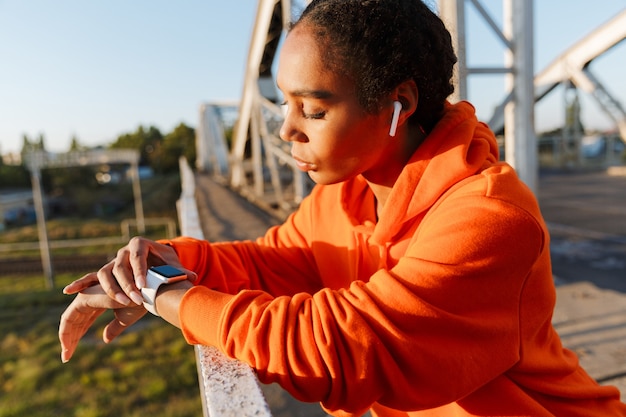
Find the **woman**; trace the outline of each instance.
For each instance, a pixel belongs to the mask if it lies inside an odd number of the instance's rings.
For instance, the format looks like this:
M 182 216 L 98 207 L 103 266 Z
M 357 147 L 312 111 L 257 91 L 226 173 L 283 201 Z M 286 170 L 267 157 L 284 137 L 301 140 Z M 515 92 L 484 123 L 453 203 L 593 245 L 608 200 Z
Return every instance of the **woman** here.
M 319 401 L 332 415 L 360 415 L 369 409 L 376 416 L 625 416 L 626 410 L 615 388 L 598 386 L 580 367 L 574 354 L 564 349 L 550 322 L 555 300 L 550 262 L 548 233 L 534 197 L 507 164 L 499 162 L 495 136 L 477 119 L 469 103 L 448 104 L 454 58 L 449 35 L 440 20 L 419 0 L 321 0 L 312 2 L 289 31 L 281 52 L 277 82 L 284 95 L 287 112 L 280 136 L 291 143 L 296 164 L 318 184 L 296 213 L 255 242 L 210 243 L 184 237 L 159 243 L 134 238 L 108 266 L 67 286 L 66 293 L 80 292 L 63 315 L 59 331 L 64 361 L 69 360 L 80 338 L 104 308 L 115 308 L 116 317 L 103 333 L 107 342 L 145 314 L 140 288 L 145 287 L 147 266 L 167 264 L 183 268 L 189 279 L 159 287 L 153 306 L 164 319 L 181 328 L 188 343 L 214 345 L 229 355 L 250 364 L 264 383 L 277 382 L 302 401 Z

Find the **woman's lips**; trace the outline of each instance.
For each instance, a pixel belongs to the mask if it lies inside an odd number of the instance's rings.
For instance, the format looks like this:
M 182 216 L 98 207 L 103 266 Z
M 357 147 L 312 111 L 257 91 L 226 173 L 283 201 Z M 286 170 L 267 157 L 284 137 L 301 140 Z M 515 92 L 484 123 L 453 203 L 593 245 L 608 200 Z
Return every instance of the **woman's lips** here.
M 309 171 L 314 170 L 316 169 L 316 165 L 312 163 L 306 162 L 292 154 L 292 156 L 298 168 L 303 171 Z

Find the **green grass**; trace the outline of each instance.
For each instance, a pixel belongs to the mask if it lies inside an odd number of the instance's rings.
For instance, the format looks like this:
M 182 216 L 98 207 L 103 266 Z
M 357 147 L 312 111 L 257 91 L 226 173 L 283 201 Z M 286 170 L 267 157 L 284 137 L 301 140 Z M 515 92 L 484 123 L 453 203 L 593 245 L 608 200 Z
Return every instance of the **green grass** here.
M 57 333 L 60 316 L 73 297 L 61 294 L 61 287 L 84 274 L 56 274 L 55 281 L 57 289 L 49 291 L 43 276 L 5 276 L 0 272 L 0 417 L 49 417 L 53 416 L 74 417 L 144 416 L 171 417 L 202 416 L 202 410 L 194 351 L 185 341 L 179 330 L 158 318 L 149 315 L 145 317 L 110 344 L 105 344 L 101 338 L 103 328 L 112 317 L 110 312 L 103 315 L 83 339 L 70 363 L 62 364 Z M 122 212 L 102 218 L 65 218 L 51 219 L 46 223 L 50 240 L 70 239 L 121 235 L 120 219 L 134 217 L 133 205 Z M 168 217 L 176 219 L 175 202 L 180 192 L 180 180 L 177 175 L 142 181 L 143 200 L 146 217 Z M 0 243 L 38 241 L 37 229 L 35 225 L 7 229 L 0 233 Z M 84 248 L 61 249 L 52 254 L 80 254 L 95 253 L 114 254 L 117 248 Z M 38 258 L 39 253 L 10 251 L 0 255 L 6 259 L 28 256 Z M 148 236 L 152 238 L 163 237 L 163 229 Z M 92 192 L 83 198 L 94 198 Z
M 102 328 L 113 317 L 108 313 L 101 317 L 81 342 L 72 360 L 66 364 L 60 362 L 60 348 L 57 336 L 59 317 L 73 297 L 61 294 L 60 290 L 45 291 L 45 280 L 40 276 L 22 277 L 0 278 L 0 409 L 0 417 L 45 416 L 103 417 L 110 416 L 201 416 L 202 412 L 193 348 L 185 342 L 179 330 L 155 317 L 147 316 L 112 343 L 106 345 L 101 339 Z M 60 286 L 69 283 L 75 276 L 64 275 L 55 277 Z

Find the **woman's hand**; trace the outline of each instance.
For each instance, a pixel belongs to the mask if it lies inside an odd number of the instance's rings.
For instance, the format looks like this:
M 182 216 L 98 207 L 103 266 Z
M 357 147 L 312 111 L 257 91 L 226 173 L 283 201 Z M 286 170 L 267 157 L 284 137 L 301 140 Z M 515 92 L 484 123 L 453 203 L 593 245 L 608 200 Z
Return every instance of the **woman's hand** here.
M 80 292 L 93 285 L 99 284 L 108 296 L 122 305 L 128 306 L 132 302 L 142 306 L 143 298 L 139 290 L 146 285 L 146 274 L 149 267 L 167 264 L 186 272 L 188 279 L 194 282 L 197 278 L 196 274 L 183 268 L 173 248 L 141 237 L 133 237 L 127 245 L 118 251 L 115 259 L 105 265 L 95 274 L 89 274 L 69 284 L 63 291 L 66 295 Z
M 98 317 L 108 309 L 113 309 L 115 318 L 104 328 L 103 339 L 107 344 L 120 334 L 128 327 L 137 321 L 147 312 L 143 306 L 127 306 L 110 298 L 101 286 L 97 284 L 96 272 L 82 278 L 83 282 L 92 283 L 81 291 L 64 312 L 61 317 L 59 328 L 59 338 L 61 345 L 61 360 L 65 363 L 71 358 L 80 340 Z

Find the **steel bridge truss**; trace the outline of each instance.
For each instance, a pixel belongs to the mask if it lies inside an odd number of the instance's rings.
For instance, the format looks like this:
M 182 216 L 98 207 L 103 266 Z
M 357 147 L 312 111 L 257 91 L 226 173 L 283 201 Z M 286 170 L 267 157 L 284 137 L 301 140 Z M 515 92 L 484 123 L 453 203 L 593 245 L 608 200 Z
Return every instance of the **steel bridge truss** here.
M 451 31 L 459 60 L 455 73 L 456 92 L 451 101 L 467 98 L 467 78 L 474 74 L 504 74 L 506 78 L 504 98 L 489 121 L 490 126 L 495 132 L 504 131 L 505 141 L 505 159 L 515 167 L 523 181 L 536 192 L 538 170 L 537 143 L 534 130 L 534 104 L 561 83 L 571 83 L 594 96 L 601 107 L 617 123 L 622 139 L 626 141 L 626 114 L 622 106 L 590 71 L 589 64 L 596 58 L 626 38 L 626 10 L 572 47 L 541 72 L 534 76 L 533 49 L 533 2 L 526 0 L 503 0 L 503 28 L 498 26 L 479 0 L 439 0 L 440 15 Z M 272 66 L 284 32 L 291 20 L 291 0 L 259 0 L 248 56 L 241 102 L 227 105 L 237 107 L 238 116 L 234 122 L 231 145 L 228 145 L 220 113 L 226 105 L 222 102 L 202 105 L 197 136 L 197 169 L 210 173 L 251 200 L 283 217 L 294 209 L 310 190 L 312 183 L 306 174 L 298 170 L 290 155 L 290 145 L 280 140 L 278 133 L 283 117 L 272 71 Z M 465 57 L 465 10 L 467 3 L 471 4 L 505 46 L 504 65 L 500 68 L 468 68 Z

